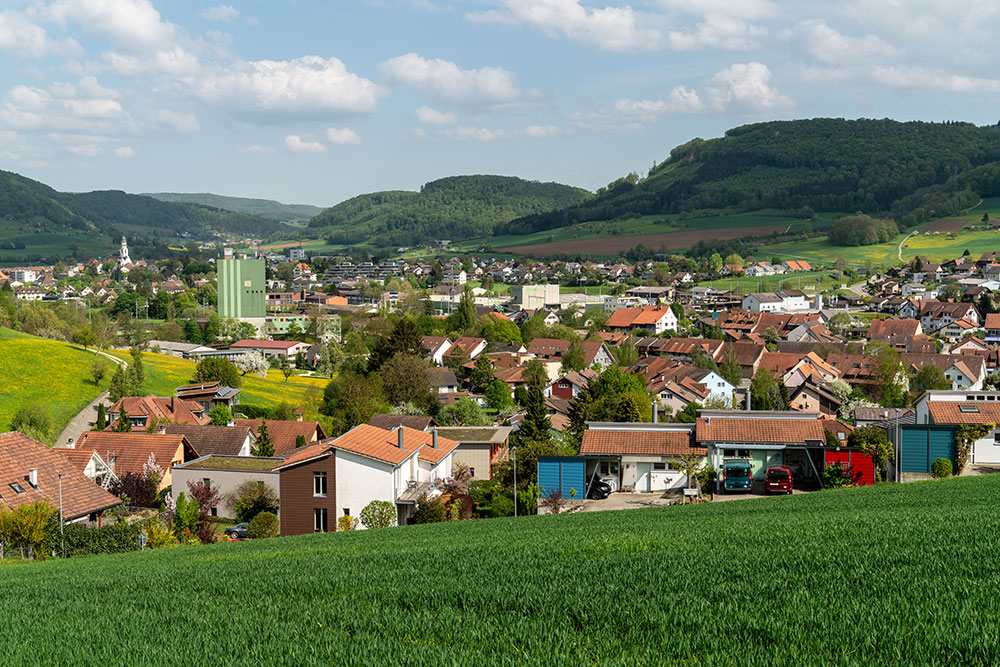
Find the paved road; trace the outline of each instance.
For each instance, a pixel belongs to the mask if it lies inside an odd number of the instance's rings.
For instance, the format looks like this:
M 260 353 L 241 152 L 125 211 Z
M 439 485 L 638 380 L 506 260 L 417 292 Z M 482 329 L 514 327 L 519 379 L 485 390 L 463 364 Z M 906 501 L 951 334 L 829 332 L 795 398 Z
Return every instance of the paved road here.
M 67 447 L 70 438 L 77 442 L 81 433 L 90 430 L 96 420 L 98 403 L 107 402 L 109 392 L 103 392 L 74 417 L 62 432 L 56 442 L 56 447 Z M 95 353 L 120 365 L 125 363 L 121 360 L 109 354 L 95 351 Z

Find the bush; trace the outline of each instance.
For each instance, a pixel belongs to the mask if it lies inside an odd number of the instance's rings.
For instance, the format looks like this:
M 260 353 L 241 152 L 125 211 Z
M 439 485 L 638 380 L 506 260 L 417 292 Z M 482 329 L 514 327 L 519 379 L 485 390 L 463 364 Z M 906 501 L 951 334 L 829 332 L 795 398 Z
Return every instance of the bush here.
M 248 532 L 248 537 L 252 539 L 270 538 L 277 537 L 280 531 L 279 519 L 275 513 L 268 511 L 259 512 L 249 523 Z
M 138 537 L 141 531 L 141 523 L 120 522 L 104 525 L 99 528 L 77 523 L 66 524 L 64 528 L 65 548 L 64 555 L 68 557 L 91 554 L 99 554 L 122 553 L 139 550 Z M 54 549 L 58 552 L 60 545 L 60 534 L 58 526 L 58 513 L 54 517 L 55 526 L 49 532 Z
M 153 507 L 157 497 L 156 483 L 148 476 L 135 472 L 128 472 L 121 476 L 119 480 L 111 484 L 109 492 L 128 502 L 130 506 L 147 508 Z
M 944 478 L 949 477 L 953 474 L 953 469 L 951 461 L 945 458 L 937 458 L 932 462 L 931 471 L 932 476 L 936 478 Z
M 418 500 L 413 520 L 413 523 L 418 524 L 441 522 L 445 521 L 447 508 L 441 501 L 440 497 L 428 498 L 426 494 L 421 496 Z
M 352 517 L 348 515 L 343 515 L 337 520 L 336 529 L 338 532 L 351 531 L 355 530 L 358 522 L 357 518 Z
M 839 464 L 828 465 L 824 468 L 821 474 L 824 487 L 829 488 L 840 488 L 853 486 L 853 482 L 848 471 Z
M 362 510 L 359 517 L 362 524 L 367 528 L 381 528 L 395 526 L 397 519 L 397 513 L 394 505 L 388 501 L 374 500 L 367 505 Z
M 46 407 L 39 404 L 30 404 L 19 409 L 13 416 L 10 423 L 10 430 L 20 432 L 36 440 L 43 442 L 47 441 L 52 430 L 52 422 Z
M 249 522 L 258 514 L 262 512 L 278 513 L 279 501 L 276 491 L 271 486 L 262 481 L 249 480 L 242 483 L 226 496 L 226 502 L 232 508 L 235 518 L 240 522 Z

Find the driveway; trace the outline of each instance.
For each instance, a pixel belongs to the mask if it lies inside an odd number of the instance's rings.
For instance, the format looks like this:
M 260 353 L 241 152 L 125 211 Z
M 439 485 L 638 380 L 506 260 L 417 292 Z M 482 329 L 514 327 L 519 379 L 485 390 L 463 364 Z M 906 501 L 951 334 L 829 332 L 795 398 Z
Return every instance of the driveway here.
M 605 500 L 583 500 L 579 511 L 586 512 L 631 509 L 665 506 L 679 503 L 681 496 L 677 494 L 662 494 L 617 492 L 612 494 Z
M 82 433 L 91 429 L 96 422 L 98 404 L 102 402 L 107 402 L 108 396 L 108 392 L 104 392 L 88 405 L 79 413 L 75 416 L 63 431 L 56 442 L 56 447 L 67 447 L 71 438 L 76 442 Z

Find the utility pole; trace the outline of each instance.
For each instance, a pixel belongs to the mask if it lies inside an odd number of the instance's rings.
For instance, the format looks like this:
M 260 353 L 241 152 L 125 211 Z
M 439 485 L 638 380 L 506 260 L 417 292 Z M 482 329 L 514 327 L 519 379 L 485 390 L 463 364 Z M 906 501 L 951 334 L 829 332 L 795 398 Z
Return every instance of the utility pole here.
M 515 519 L 517 516 L 517 490 L 516 467 L 516 446 L 513 446 L 511 452 L 512 450 L 512 459 L 514 466 L 513 468 L 514 482 L 513 494 L 514 498 L 514 513 Z
M 59 502 L 60 524 L 61 546 L 62 556 L 65 556 L 64 522 L 62 491 L 62 478 L 65 473 L 57 472 L 59 488 Z

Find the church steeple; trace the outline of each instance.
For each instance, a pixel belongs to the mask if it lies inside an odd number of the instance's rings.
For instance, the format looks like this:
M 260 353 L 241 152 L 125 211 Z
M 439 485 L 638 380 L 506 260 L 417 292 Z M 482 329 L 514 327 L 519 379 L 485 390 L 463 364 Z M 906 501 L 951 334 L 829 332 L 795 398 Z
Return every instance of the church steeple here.
M 120 254 L 118 262 L 119 267 L 123 267 L 127 265 L 132 263 L 130 258 L 126 239 L 124 234 L 122 238 L 121 245 Z

